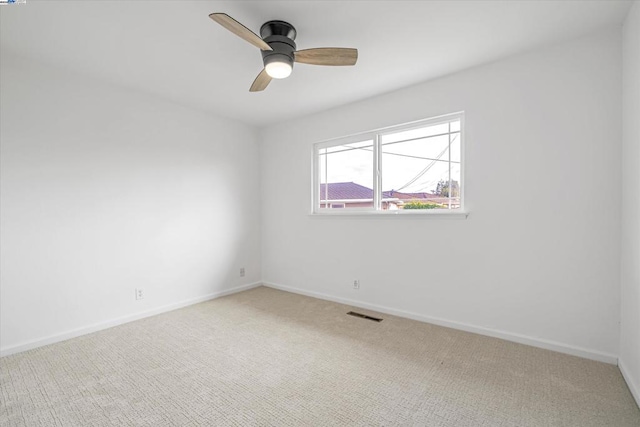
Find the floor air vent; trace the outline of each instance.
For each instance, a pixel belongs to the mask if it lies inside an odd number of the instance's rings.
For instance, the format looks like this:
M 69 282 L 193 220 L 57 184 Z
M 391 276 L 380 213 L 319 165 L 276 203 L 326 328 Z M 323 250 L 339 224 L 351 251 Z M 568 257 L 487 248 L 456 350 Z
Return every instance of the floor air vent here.
M 377 322 L 381 322 L 383 320 L 382 318 L 378 318 L 366 315 L 361 313 L 351 311 L 346 314 L 353 316 Z

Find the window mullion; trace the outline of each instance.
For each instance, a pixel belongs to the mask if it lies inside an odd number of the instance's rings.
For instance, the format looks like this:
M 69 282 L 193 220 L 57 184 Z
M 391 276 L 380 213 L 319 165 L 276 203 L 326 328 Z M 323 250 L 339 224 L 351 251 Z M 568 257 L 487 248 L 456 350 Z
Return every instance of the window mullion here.
M 451 134 L 451 122 L 449 122 L 448 125 L 448 183 L 449 187 L 448 194 L 448 209 L 451 209 L 452 191 L 452 187 L 451 164 L 451 145 L 452 141 Z
M 381 190 L 381 161 L 380 136 L 376 134 L 373 140 L 374 169 L 373 184 L 373 191 L 374 201 L 373 206 L 375 211 L 381 210 L 381 201 L 382 197 Z
M 328 199 L 329 201 L 328 192 L 328 185 L 329 187 L 328 180 L 328 151 L 326 147 L 325 150 L 325 154 L 324 158 L 325 160 L 324 164 L 325 172 L 324 170 L 325 184 L 325 198 L 324 196 L 325 204 L 325 208 L 328 208 Z

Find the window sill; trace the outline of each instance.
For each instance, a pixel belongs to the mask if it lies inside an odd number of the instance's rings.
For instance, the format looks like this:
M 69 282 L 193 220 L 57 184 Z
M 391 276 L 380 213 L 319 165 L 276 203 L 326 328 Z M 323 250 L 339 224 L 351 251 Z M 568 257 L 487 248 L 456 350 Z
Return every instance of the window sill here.
M 459 211 L 453 212 L 415 212 L 393 211 L 392 212 L 388 211 L 364 211 L 346 212 L 342 211 L 340 212 L 314 212 L 309 214 L 310 217 L 319 218 L 339 217 L 342 218 L 348 217 L 359 218 L 398 218 L 427 219 L 465 220 L 469 216 L 469 212 L 463 212 Z

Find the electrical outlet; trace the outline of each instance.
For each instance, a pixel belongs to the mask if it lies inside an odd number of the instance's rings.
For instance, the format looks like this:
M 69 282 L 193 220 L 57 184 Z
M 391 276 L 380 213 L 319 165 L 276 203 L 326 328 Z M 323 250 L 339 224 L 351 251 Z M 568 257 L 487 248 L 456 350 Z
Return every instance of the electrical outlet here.
M 240 269 L 240 277 L 245 277 L 245 269 L 246 268 L 242 267 Z
M 140 300 L 144 299 L 144 290 L 140 288 L 136 288 L 135 291 L 135 298 L 136 300 Z
M 353 289 L 358 290 L 360 289 L 360 281 L 358 280 L 354 280 L 353 283 Z

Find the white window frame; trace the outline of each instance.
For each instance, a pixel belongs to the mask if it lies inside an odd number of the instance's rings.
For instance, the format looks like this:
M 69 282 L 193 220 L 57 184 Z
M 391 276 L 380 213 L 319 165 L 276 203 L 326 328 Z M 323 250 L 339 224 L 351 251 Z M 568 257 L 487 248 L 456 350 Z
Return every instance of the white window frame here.
M 311 214 L 315 216 L 334 215 L 344 216 L 349 215 L 370 215 L 393 216 L 417 215 L 428 217 L 467 217 L 468 213 L 465 209 L 465 196 L 464 192 L 465 182 L 465 142 L 464 111 L 439 116 L 351 135 L 318 142 L 312 144 L 312 207 Z M 460 120 L 460 181 L 459 185 L 460 199 L 460 207 L 455 209 L 382 210 L 382 160 L 380 150 L 380 139 L 384 135 L 451 122 L 456 120 Z M 373 207 L 334 209 L 320 207 L 320 188 L 319 151 L 324 148 L 365 141 L 371 140 L 373 148 Z

